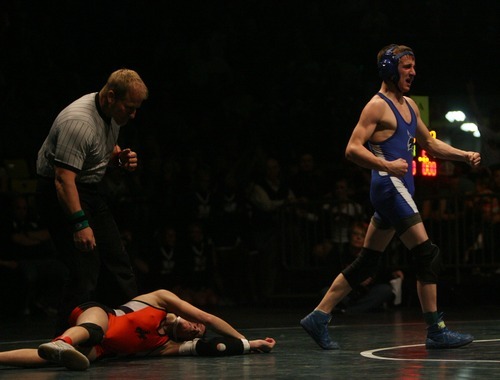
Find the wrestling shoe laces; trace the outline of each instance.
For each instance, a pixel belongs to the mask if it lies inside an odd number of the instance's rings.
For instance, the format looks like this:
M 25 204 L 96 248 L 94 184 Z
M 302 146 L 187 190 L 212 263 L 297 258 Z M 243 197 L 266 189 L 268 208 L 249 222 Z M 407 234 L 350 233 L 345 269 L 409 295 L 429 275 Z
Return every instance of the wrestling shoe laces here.
M 332 341 L 329 335 L 328 330 L 328 324 L 331 319 L 331 315 L 318 310 L 314 310 L 300 321 L 301 325 L 304 329 L 321 348 L 325 350 L 332 350 L 340 348 L 337 342 Z
M 71 345 L 61 340 L 57 340 L 52 342 L 41 344 L 38 348 L 38 355 L 42 358 L 49 361 L 63 366 L 71 370 L 85 370 L 91 365 L 87 357 L 78 351 Z

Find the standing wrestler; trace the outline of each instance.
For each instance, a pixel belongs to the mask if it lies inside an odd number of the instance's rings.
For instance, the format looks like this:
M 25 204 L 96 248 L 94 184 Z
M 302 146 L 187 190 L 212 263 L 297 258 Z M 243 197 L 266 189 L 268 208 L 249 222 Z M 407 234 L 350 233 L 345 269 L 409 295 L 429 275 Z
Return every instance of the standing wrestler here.
M 69 281 L 64 286 L 57 329 L 59 334 L 65 327 L 62 321 L 75 306 L 91 299 L 117 306 L 137 295 L 137 285 L 128 256 L 122 244 L 117 226 L 104 197 L 99 191 L 99 186 L 108 165 L 115 165 L 129 171 L 135 170 L 138 163 L 136 153 L 128 148 L 122 150 L 117 144 L 120 127 L 136 116 L 136 112 L 148 95 L 148 89 L 138 74 L 134 70 L 120 69 L 111 74 L 103 88 L 98 92 L 85 95 L 68 106 L 57 116 L 38 154 L 37 167 L 38 180 L 37 195 L 37 206 L 48 227 L 57 249 L 59 258 L 69 267 Z
M 73 370 L 86 370 L 91 362 L 103 358 L 121 356 L 174 356 L 178 355 L 221 356 L 235 355 L 256 352 L 270 352 L 276 343 L 272 338 L 249 340 L 223 319 L 199 309 L 166 290 L 158 290 L 137 297 L 116 309 L 92 302 L 75 307 L 69 318 L 70 328 L 51 342 L 40 345 L 38 349 L 22 349 L 0 352 L 0 365 L 26 367 L 39 366 L 54 362 Z M 218 337 L 204 338 L 207 328 L 218 334 Z
M 401 45 L 390 45 L 382 49 L 377 56 L 379 73 L 383 81 L 379 92 L 366 104 L 354 129 L 346 149 L 346 157 L 362 167 L 372 170 L 370 197 L 375 211 L 370 223 L 360 255 L 352 264 L 336 277 L 329 289 L 314 311 L 301 320 L 301 325 L 322 349 L 336 349 L 340 346 L 329 337 L 328 326 L 333 308 L 355 287 L 376 272 L 381 254 L 396 234 L 411 253 L 417 279 L 417 291 L 427 329 L 426 348 L 451 348 L 463 346 L 473 341 L 473 336 L 448 330 L 437 308 L 436 284 L 440 265 L 438 247 L 430 241 L 413 198 L 414 184 L 412 173 L 412 150 L 415 139 L 430 154 L 439 158 L 466 162 L 472 166 L 480 165 L 479 153 L 460 150 L 432 137 L 422 120 L 416 102 L 403 95 L 409 91 L 416 74 L 414 53 L 409 47 Z

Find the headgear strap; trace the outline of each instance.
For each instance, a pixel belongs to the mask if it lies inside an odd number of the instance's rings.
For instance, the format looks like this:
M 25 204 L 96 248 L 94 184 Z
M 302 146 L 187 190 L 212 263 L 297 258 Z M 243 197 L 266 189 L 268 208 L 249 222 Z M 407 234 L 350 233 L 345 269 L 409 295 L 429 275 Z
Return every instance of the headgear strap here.
M 181 318 L 180 316 L 177 316 L 173 324 L 172 330 L 172 334 L 175 341 L 178 341 L 177 332 L 177 327 Z

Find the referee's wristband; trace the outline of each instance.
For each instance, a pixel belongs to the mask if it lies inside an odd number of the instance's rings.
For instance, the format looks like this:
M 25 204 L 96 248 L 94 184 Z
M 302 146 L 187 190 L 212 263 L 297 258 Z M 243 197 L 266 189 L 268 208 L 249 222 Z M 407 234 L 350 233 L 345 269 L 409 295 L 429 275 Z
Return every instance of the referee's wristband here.
M 69 219 L 69 221 L 72 227 L 74 233 L 75 232 L 76 232 L 88 227 L 89 227 L 89 223 L 87 218 L 83 210 L 79 210 L 71 215 Z

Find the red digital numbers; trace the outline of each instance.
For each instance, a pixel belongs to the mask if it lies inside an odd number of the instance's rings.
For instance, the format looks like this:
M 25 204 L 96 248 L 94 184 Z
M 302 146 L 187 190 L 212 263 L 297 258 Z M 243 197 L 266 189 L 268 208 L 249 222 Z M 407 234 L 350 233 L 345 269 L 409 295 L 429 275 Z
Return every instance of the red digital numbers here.
M 431 158 L 427 156 L 427 152 L 425 150 L 421 150 L 419 156 L 413 161 L 413 165 L 412 169 L 413 175 L 421 174 L 421 176 L 432 177 L 436 177 L 438 173 L 437 166 L 437 162 L 432 160 Z M 430 131 L 431 137 L 436 138 L 436 131 Z

